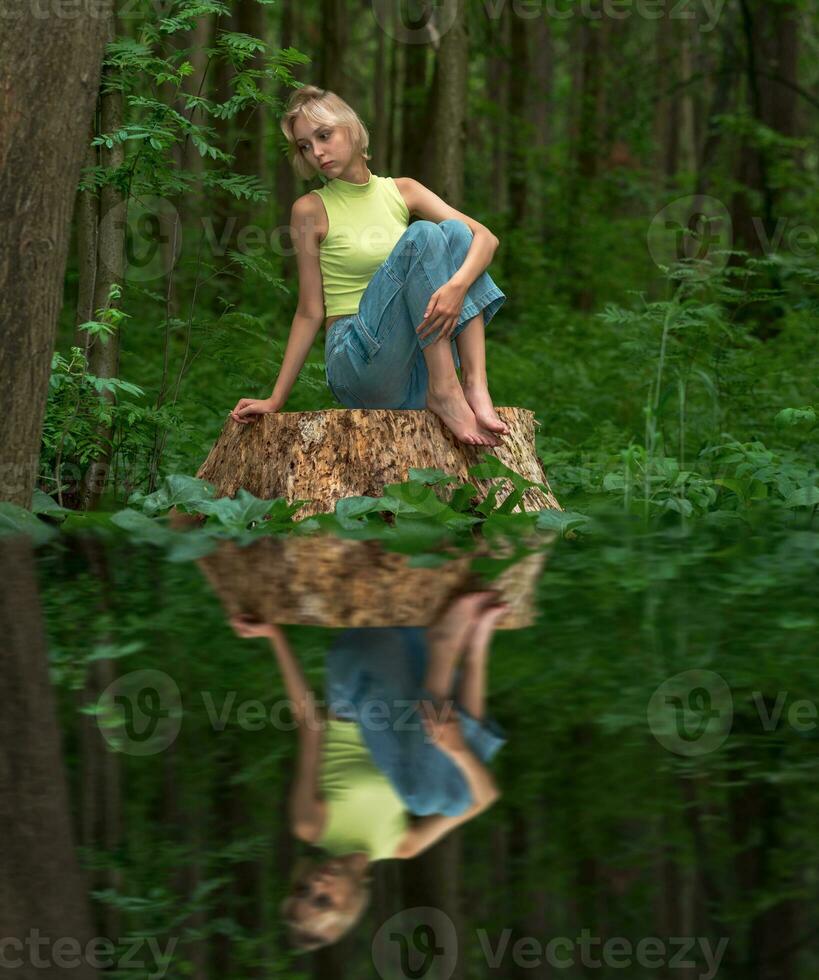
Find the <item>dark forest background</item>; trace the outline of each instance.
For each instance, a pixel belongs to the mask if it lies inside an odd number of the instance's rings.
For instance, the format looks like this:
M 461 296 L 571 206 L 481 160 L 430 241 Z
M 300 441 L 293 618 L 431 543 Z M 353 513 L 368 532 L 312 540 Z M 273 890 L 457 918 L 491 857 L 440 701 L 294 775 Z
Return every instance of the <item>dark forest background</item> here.
M 816 706 L 816 322 L 819 313 L 819 9 L 806 0 L 388 3 L 387 0 L 120 1 L 110 17 L 96 20 L 98 52 L 87 33 L 61 46 L 48 18 L 4 26 L 0 64 L 32 87 L 31 141 L 6 157 L 1 235 L 6 328 L 0 410 L 5 475 L 33 456 L 36 470 L 27 486 L 1 487 L 0 527 L 28 529 L 19 506 L 54 514 L 54 503 L 79 513 L 75 527 L 105 524 L 105 516 L 161 488 L 167 476 L 195 473 L 239 397 L 269 395 L 295 310 L 297 281 L 287 223 L 293 199 L 316 184 L 295 177 L 277 119 L 293 85 L 316 82 L 352 103 L 370 129 L 373 173 L 413 177 L 488 226 L 502 242 L 489 270 L 509 299 L 486 332 L 490 388 L 497 405 L 518 405 L 535 411 L 538 452 L 560 505 L 593 520 L 577 540 L 559 539 L 538 587 L 539 619 L 530 629 L 498 635 L 492 653 L 492 712 L 511 733 L 497 764 L 503 798 L 487 813 L 414 862 L 381 864 L 363 928 L 339 946 L 298 959 L 286 947 L 277 908 L 302 847 L 287 832 L 284 803 L 294 761 L 295 741 L 280 732 L 214 731 L 202 701 L 235 691 L 271 704 L 281 695 L 263 648 L 236 639 L 201 575 L 190 563 L 158 561 L 143 521 L 134 541 L 105 545 L 68 536 L 56 548 L 3 551 L 0 623 L 16 658 L 2 727 L 3 743 L 20 750 L 20 775 L 43 761 L 50 811 L 25 796 L 40 784 L 15 778 L 3 796 L 4 835 L 18 805 L 28 828 L 60 826 L 38 837 L 38 875 L 26 864 L 26 848 L 9 846 L 1 900 L 49 904 L 55 929 L 179 939 L 168 977 L 373 976 L 373 936 L 388 916 L 410 904 L 443 908 L 455 923 L 462 949 L 455 976 L 581 976 L 609 974 L 577 966 L 488 968 L 475 930 L 486 928 L 493 948 L 505 928 L 544 942 L 554 935 L 703 936 L 731 939 L 719 976 L 733 980 L 795 980 L 816 975 L 816 725 L 795 725 L 789 707 L 806 699 Z M 152 667 L 173 676 L 186 707 L 181 737 L 160 757 L 131 757 L 108 751 L 98 733 L 99 696 L 122 672 Z M 651 737 L 645 707 L 662 680 L 693 667 L 717 671 L 732 688 L 732 737 L 719 750 L 694 758 L 674 756 Z M 285 411 L 337 408 L 325 384 L 321 337 L 302 371 Z M 58 215 L 66 230 L 65 266 L 46 277 L 41 257 L 47 251 L 29 222 Z M 287 629 L 312 679 L 319 686 L 329 636 L 307 627 Z M 99 76 L 74 150 L 62 123 L 77 125 L 81 80 Z M 36 209 L 5 189 L 36 174 Z M 628 972 L 693 980 L 699 966 Z M 80 868 L 70 879 L 70 833 L 79 845 Z M 60 162 L 83 156 L 79 183 Z M 90 914 L 81 928 L 72 917 L 89 894 Z M 29 368 L 35 357 L 51 358 L 42 380 Z M 785 708 L 772 727 L 763 723 L 784 695 Z
M 448 3 L 432 6 L 378 2 L 266 3 L 246 0 L 232 4 L 123 5 L 112 26 L 72 224 L 71 244 L 40 459 L 39 487 L 70 506 L 124 503 L 132 490 L 151 492 L 168 472 L 195 472 L 237 398 L 270 394 L 295 308 L 297 283 L 287 223 L 293 199 L 319 182 L 300 182 L 287 162 L 277 116 L 293 85 L 312 81 L 337 91 L 355 107 L 370 129 L 373 173 L 412 176 L 493 229 L 502 243 L 490 270 L 509 299 L 488 334 L 490 388 L 496 403 L 531 407 L 539 420 L 538 450 L 564 504 L 616 496 L 642 512 L 675 510 L 688 517 L 771 493 L 791 505 L 817 502 L 807 459 L 815 445 L 814 331 L 817 306 L 817 12 L 811 3 L 747 0 L 710 3 Z M 334 406 L 324 380 L 322 338 L 318 340 L 286 407 L 290 411 Z

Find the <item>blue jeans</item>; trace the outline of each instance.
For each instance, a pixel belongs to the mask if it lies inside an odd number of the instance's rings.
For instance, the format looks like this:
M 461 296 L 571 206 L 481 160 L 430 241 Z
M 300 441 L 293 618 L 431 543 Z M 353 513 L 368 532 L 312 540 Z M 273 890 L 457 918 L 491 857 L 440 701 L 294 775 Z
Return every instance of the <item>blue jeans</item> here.
M 428 382 L 428 372 L 422 349 L 436 340 L 438 331 L 421 339 L 416 332 L 432 294 L 452 277 L 463 263 L 472 241 L 472 231 L 462 220 L 447 219 L 438 223 L 422 219 L 411 223 L 371 279 L 361 298 L 357 313 L 344 316 L 331 324 L 325 339 L 325 370 L 327 383 L 337 401 L 349 408 L 424 409 Z M 458 320 L 450 339 L 455 369 L 460 367 L 455 338 L 472 318 L 482 311 L 487 325 L 507 297 L 484 271 L 469 287 Z
M 345 629 L 334 641 L 327 658 L 326 697 L 329 709 L 337 716 L 358 723 L 362 737 L 379 769 L 387 776 L 411 813 L 418 815 L 442 814 L 458 815 L 471 806 L 472 798 L 466 779 L 458 766 L 427 737 L 418 712 L 412 708 L 414 701 L 432 697 L 423 687 L 427 656 L 426 627 L 370 627 Z M 487 763 L 506 742 L 505 733 L 492 719 L 477 720 L 455 700 L 464 741 L 479 759 Z

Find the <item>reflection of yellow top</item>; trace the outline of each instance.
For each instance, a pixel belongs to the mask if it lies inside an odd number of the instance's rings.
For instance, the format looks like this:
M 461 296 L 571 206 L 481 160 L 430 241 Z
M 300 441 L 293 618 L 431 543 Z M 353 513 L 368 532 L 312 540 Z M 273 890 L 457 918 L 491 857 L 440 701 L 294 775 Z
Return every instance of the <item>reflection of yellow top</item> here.
M 407 206 L 392 177 L 380 177 L 371 172 L 366 184 L 358 184 L 338 178 L 331 179 L 324 186 L 310 191 L 321 197 L 328 217 L 328 233 L 320 243 L 319 252 L 326 316 L 357 313 L 362 295 L 373 276 L 407 228 L 410 216 Z
M 326 804 L 326 823 L 317 845 L 335 855 L 364 851 L 370 854 L 370 860 L 391 858 L 408 828 L 408 815 L 404 804 L 385 775 L 377 768 L 355 722 L 327 718 L 322 748 L 319 788 Z

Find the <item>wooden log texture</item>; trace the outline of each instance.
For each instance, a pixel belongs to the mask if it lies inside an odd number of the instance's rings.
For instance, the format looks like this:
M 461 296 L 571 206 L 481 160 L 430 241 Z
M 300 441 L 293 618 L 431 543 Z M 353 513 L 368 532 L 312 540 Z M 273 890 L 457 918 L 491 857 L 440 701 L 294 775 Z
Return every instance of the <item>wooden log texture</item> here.
M 299 537 L 285 535 L 266 538 L 242 548 L 229 540 L 197 562 L 223 606 L 227 618 L 243 613 L 269 623 L 315 625 L 327 627 L 425 626 L 435 622 L 452 598 L 468 590 L 488 587 L 469 571 L 469 557 L 458 558 L 434 568 L 411 568 L 405 555 L 388 552 L 376 541 L 352 541 L 321 534 Z M 497 624 L 498 629 L 522 629 L 535 623 L 537 584 L 547 556 L 548 544 L 540 551 L 528 555 L 508 568 L 491 584 L 511 606 Z
M 478 462 L 485 450 L 525 478 L 549 485 L 535 448 L 533 412 L 518 407 L 501 407 L 496 410 L 512 430 L 497 447 L 470 446 L 457 441 L 436 415 L 427 410 L 336 409 L 314 412 L 272 413 L 256 417 L 248 426 L 228 419 L 197 476 L 214 484 L 219 496 L 234 496 L 241 487 L 261 499 L 309 500 L 294 517 L 299 520 L 320 513 L 333 513 L 336 501 L 347 496 L 381 496 L 385 485 L 408 480 L 410 468 L 438 468 L 466 481 L 468 468 Z M 552 493 L 529 487 L 516 510 L 562 509 Z M 478 499 L 483 499 L 494 481 L 470 480 L 478 488 Z M 501 503 L 513 487 L 506 479 L 496 501 Z

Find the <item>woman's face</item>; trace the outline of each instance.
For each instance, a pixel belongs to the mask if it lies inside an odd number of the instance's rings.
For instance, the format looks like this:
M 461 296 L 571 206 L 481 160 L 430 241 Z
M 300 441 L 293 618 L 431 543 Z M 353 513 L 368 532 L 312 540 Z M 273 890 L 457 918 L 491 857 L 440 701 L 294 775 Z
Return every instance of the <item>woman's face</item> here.
M 315 125 L 303 115 L 296 119 L 293 128 L 293 133 L 304 159 L 319 172 L 330 178 L 342 172 L 351 161 L 351 145 L 347 128 L 333 124 L 323 124 Z
M 355 875 L 339 861 L 335 859 L 328 859 L 310 870 L 297 881 L 291 890 L 288 902 L 288 916 L 298 922 L 312 921 L 322 912 L 336 913 L 345 912 L 358 886 Z

